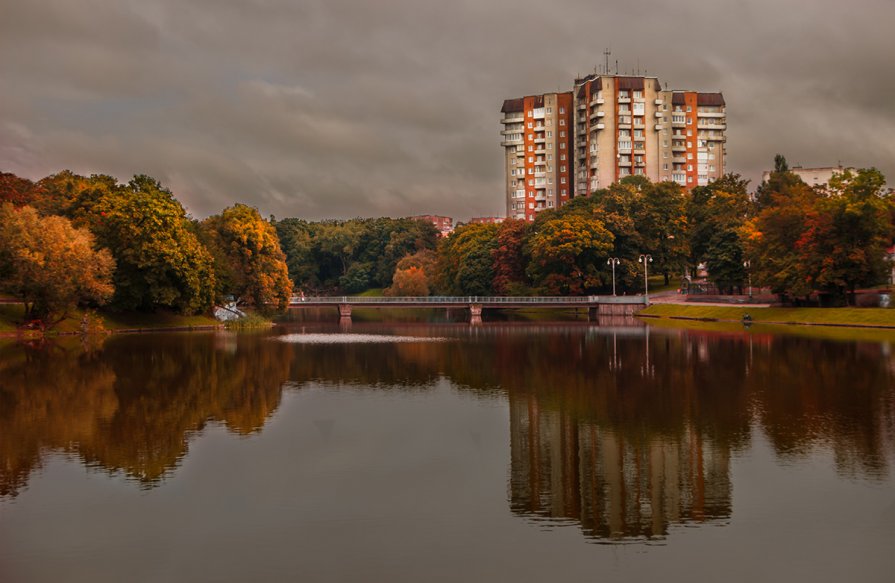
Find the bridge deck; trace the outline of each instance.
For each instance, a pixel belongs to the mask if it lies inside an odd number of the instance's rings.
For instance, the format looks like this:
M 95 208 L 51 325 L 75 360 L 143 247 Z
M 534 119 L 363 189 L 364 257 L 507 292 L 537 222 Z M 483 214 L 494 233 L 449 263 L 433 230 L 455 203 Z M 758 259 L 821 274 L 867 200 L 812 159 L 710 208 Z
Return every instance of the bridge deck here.
M 293 297 L 288 307 L 296 308 L 344 305 L 355 307 L 375 307 L 379 308 L 394 307 L 467 307 L 475 305 L 487 308 L 512 308 L 537 307 L 544 308 L 577 307 L 585 308 L 608 304 L 631 305 L 645 305 L 645 298 L 641 296 L 588 296 L 518 297 L 496 296 L 439 296 L 417 297 L 374 297 L 352 296 L 329 296 L 325 297 Z

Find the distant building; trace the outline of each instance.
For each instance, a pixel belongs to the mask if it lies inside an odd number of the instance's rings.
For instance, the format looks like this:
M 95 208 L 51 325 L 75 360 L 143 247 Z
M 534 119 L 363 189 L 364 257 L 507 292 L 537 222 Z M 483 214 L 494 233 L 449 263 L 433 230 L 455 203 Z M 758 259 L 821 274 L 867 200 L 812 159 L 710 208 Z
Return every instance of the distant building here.
M 851 167 L 845 167 L 840 165 L 833 167 L 817 167 L 807 168 L 799 166 L 792 167 L 789 171 L 797 176 L 809 186 L 819 186 L 827 184 L 834 174 L 840 174 L 847 170 L 854 172 L 856 170 Z M 772 171 L 764 171 L 762 175 L 762 182 L 767 182 L 770 178 Z
M 453 230 L 453 221 L 452 217 L 431 215 L 422 215 L 418 216 L 412 216 L 411 219 L 421 220 L 431 222 L 439 232 L 441 236 L 448 236 Z
M 497 224 L 501 223 L 506 219 L 503 217 L 493 217 L 474 217 L 469 220 L 470 223 Z
M 687 190 L 724 176 L 726 160 L 726 105 L 722 94 L 663 89 L 657 77 L 594 74 L 574 81 L 574 92 L 552 93 L 505 100 L 502 107 L 502 145 L 505 151 L 507 217 L 532 221 L 538 211 L 561 206 L 574 196 L 586 196 L 629 175 L 642 175 L 653 181 L 675 181 Z

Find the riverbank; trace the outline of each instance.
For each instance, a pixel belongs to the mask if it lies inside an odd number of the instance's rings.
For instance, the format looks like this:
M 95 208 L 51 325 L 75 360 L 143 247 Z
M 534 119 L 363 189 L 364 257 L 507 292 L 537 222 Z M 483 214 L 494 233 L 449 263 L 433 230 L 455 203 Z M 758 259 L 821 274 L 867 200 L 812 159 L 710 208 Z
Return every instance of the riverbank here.
M 222 324 L 213 318 L 203 315 L 185 316 L 167 312 L 145 313 L 113 313 L 88 311 L 87 329 L 88 333 L 135 333 L 153 331 L 173 331 L 210 330 L 222 328 Z M 40 331 L 20 330 L 16 327 L 23 319 L 25 307 L 21 304 L 8 304 L 0 304 L 0 336 L 40 335 Z M 84 330 L 84 311 L 76 310 L 51 330 L 45 332 L 46 335 L 62 335 L 81 334 Z
M 822 326 L 895 329 L 895 309 L 879 308 L 795 308 L 740 306 L 701 306 L 674 304 L 654 304 L 637 314 L 642 317 L 664 319 L 727 322 L 742 322 L 744 314 L 749 314 L 753 323 L 785 325 Z

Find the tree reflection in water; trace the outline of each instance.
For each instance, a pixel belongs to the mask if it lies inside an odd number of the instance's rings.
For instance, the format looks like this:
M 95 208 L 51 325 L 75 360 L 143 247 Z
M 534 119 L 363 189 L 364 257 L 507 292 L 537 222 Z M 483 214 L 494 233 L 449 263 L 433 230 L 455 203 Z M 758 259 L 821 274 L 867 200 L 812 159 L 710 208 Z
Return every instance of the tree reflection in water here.
M 640 325 L 598 326 L 583 323 L 502 325 L 351 325 L 350 332 L 451 337 L 449 342 L 306 345 L 278 342 L 259 334 L 192 334 L 113 337 L 100 346 L 83 346 L 75 339 L 40 348 L 0 346 L 0 496 L 16 496 L 48 453 L 63 452 L 111 473 L 123 473 L 149 488 L 161 482 L 185 455 L 191 438 L 210 422 L 220 423 L 241 435 L 259 431 L 279 405 L 283 388 L 322 384 L 388 391 L 425 390 L 444 377 L 465 394 L 500 395 L 508 401 L 510 426 L 509 503 L 513 512 L 532 520 L 572 520 L 594 539 L 622 540 L 661 537 L 675 524 L 725 521 L 732 511 L 730 457 L 749 446 L 753 430 L 763 431 L 779 457 L 803 456 L 819 447 L 831 449 L 840 474 L 872 480 L 885 479 L 893 447 L 895 362 L 888 343 L 837 342 L 739 331 L 723 332 L 648 329 Z M 337 324 L 308 324 L 295 331 L 338 332 Z

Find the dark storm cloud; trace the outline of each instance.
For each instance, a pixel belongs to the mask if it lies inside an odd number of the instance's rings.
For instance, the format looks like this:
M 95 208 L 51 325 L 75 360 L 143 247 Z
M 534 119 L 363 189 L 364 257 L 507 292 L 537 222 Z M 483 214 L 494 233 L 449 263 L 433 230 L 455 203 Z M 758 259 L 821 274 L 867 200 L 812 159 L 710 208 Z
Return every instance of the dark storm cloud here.
M 626 2 L 501 0 L 475 1 L 380 0 L 375 2 L 260 0 L 38 0 L 5 2 L 0 29 L 0 169 L 36 178 L 67 167 L 81 173 L 106 172 L 125 180 L 134 173 L 149 173 L 169 185 L 197 217 L 209 214 L 240 200 L 256 205 L 266 214 L 315 218 L 440 213 L 461 217 L 503 213 L 502 154 L 499 144 L 499 109 L 503 98 L 568 89 L 572 78 L 602 63 L 602 49 L 610 45 L 622 71 L 645 70 L 675 88 L 724 91 L 727 102 L 729 169 L 755 179 L 779 151 L 795 164 L 876 166 L 894 176 L 895 78 L 891 73 L 895 3 L 885 0 L 847 3 L 830 1 L 635 0 Z

